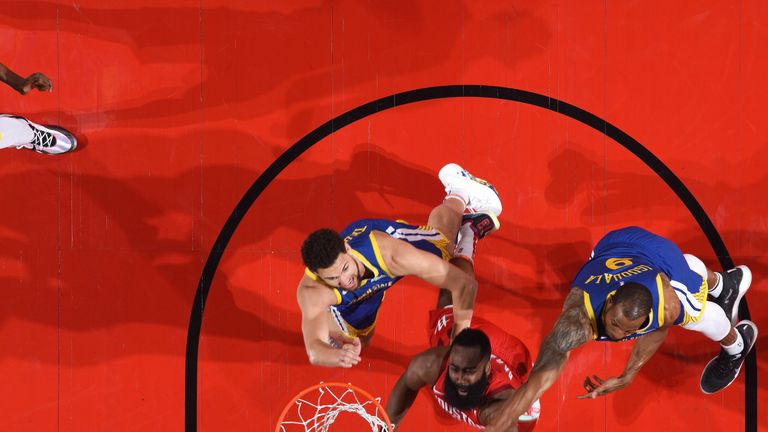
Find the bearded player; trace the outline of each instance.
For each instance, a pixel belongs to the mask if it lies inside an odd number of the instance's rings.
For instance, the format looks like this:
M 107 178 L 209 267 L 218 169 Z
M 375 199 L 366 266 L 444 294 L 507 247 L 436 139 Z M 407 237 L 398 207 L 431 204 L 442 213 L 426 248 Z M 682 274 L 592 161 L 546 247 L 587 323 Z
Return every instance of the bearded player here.
M 532 367 L 531 355 L 523 342 L 491 323 L 478 317 L 474 318 L 470 328 L 462 330 L 451 342 L 450 336 L 454 322 L 450 293 L 442 289 L 438 298 L 437 309 L 431 312 L 431 323 L 430 348 L 414 357 L 406 370 L 396 383 L 386 405 L 386 411 L 393 425 L 399 427 L 421 388 L 428 387 L 439 409 L 455 419 L 481 430 L 498 416 L 501 402 L 507 399 L 525 382 Z M 469 231 L 472 225 L 466 224 L 460 231 L 457 254 L 460 258 L 455 264 L 468 273 L 473 275 L 472 258 L 476 241 L 482 235 L 475 231 Z M 537 399 L 528 411 L 517 418 L 517 430 L 525 432 L 532 431 L 539 417 L 540 404 Z M 473 242 L 461 241 L 468 235 L 475 237 Z

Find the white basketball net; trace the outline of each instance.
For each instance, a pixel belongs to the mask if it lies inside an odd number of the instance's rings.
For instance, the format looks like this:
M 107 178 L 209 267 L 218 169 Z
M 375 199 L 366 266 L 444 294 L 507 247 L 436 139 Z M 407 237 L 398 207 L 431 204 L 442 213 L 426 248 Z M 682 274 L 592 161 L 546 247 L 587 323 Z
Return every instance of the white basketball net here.
M 298 419 L 288 420 L 287 415 L 280 425 L 280 431 L 285 432 L 295 431 L 316 432 L 327 432 L 330 427 L 341 413 L 355 413 L 368 423 L 372 432 L 387 431 L 388 427 L 386 421 L 378 417 L 377 405 L 371 400 L 360 401 L 353 388 L 339 387 L 333 389 L 328 386 L 321 386 L 314 393 L 318 393 L 317 402 L 308 400 L 311 394 L 304 395 L 304 398 L 300 398 L 295 401 L 296 407 L 293 413 Z M 380 398 L 376 398 L 376 402 L 380 402 Z

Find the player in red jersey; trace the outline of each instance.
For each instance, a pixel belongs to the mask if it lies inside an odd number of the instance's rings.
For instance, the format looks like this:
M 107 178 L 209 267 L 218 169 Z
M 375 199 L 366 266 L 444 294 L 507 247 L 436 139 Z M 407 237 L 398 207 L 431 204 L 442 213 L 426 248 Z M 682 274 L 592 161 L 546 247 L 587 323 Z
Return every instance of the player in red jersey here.
M 532 367 L 532 361 L 529 351 L 522 341 L 493 324 L 478 317 L 473 319 L 470 328 L 463 330 L 451 341 L 453 318 L 450 292 L 441 289 L 436 309 L 430 313 L 430 348 L 414 357 L 406 370 L 396 383 L 387 402 L 386 411 L 394 426 L 398 426 L 413 403 L 420 389 L 428 385 L 439 408 L 455 419 L 481 429 L 495 418 L 502 401 L 506 400 L 525 382 Z M 539 417 L 540 405 L 537 399 L 528 411 L 518 418 L 517 427 L 520 432 L 532 431 Z M 468 259 L 454 263 L 473 275 L 472 258 L 477 236 L 468 255 L 459 248 L 457 255 Z

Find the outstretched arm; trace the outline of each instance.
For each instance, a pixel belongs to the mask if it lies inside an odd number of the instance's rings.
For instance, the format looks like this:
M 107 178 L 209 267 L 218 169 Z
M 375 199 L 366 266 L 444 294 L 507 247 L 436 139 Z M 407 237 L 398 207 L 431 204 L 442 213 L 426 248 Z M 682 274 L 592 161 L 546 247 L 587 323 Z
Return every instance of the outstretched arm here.
M 406 370 L 396 383 L 391 393 L 386 405 L 386 412 L 392 423 L 395 426 L 399 425 L 416 398 L 420 389 L 425 386 L 432 384 L 436 381 L 439 374 L 440 361 L 448 350 L 444 347 L 432 348 L 414 357 Z
M 52 87 L 52 84 L 49 78 L 40 72 L 36 72 L 25 78 L 20 76 L 1 63 L 0 64 L 0 80 L 7 84 L 21 94 L 24 95 L 34 88 L 41 91 L 51 91 Z
M 518 418 L 522 414 L 555 382 L 566 362 L 571 350 L 593 339 L 592 329 L 583 302 L 583 291 L 578 288 L 572 288 L 565 301 L 564 308 L 554 327 L 546 337 L 542 343 L 539 354 L 528 380 L 508 399 L 504 402 L 500 410 L 485 431 L 492 432 L 502 432 L 513 431 Z
M 337 341 L 332 339 L 328 326 L 328 307 L 333 304 L 335 299 L 331 290 L 319 285 L 304 274 L 299 287 L 297 296 L 302 315 L 302 331 L 305 347 L 310 363 L 317 366 L 349 368 L 359 363 L 361 346 L 358 338 L 348 341 Z
M 640 337 L 636 341 L 631 354 L 624 371 L 620 376 L 608 378 L 604 381 L 597 376 L 589 377 L 585 379 L 584 385 L 588 393 L 577 398 L 595 398 L 623 388 L 629 385 L 642 367 L 653 355 L 657 350 L 664 340 L 668 332 L 668 326 Z
M 396 275 L 414 275 L 436 286 L 450 291 L 452 296 L 454 321 L 454 334 L 458 334 L 462 330 L 470 325 L 477 287 L 477 281 L 466 272 L 434 255 L 418 249 L 407 242 L 392 238 L 386 235 L 381 235 L 376 237 L 382 249 L 387 251 L 385 258 L 392 273 Z

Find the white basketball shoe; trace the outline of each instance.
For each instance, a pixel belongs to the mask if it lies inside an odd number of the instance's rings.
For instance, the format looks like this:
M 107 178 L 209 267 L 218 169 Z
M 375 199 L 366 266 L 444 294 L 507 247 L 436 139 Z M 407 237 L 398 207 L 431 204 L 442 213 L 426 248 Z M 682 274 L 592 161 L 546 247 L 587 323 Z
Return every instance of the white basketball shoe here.
M 499 195 L 493 185 L 482 179 L 474 176 L 460 166 L 454 163 L 449 163 L 442 168 L 439 172 L 439 177 L 445 188 L 447 194 L 454 194 L 466 199 L 467 210 L 472 213 L 490 213 L 497 216 L 501 214 L 502 206 Z
M 33 133 L 33 137 L 31 142 L 17 146 L 18 150 L 24 148 L 47 154 L 61 154 L 73 151 L 77 146 L 77 140 L 73 134 L 60 126 L 50 125 L 45 126 L 32 122 L 25 118 L 18 116 L 8 116 L 6 117 L 16 118 L 25 122 L 31 129 Z

